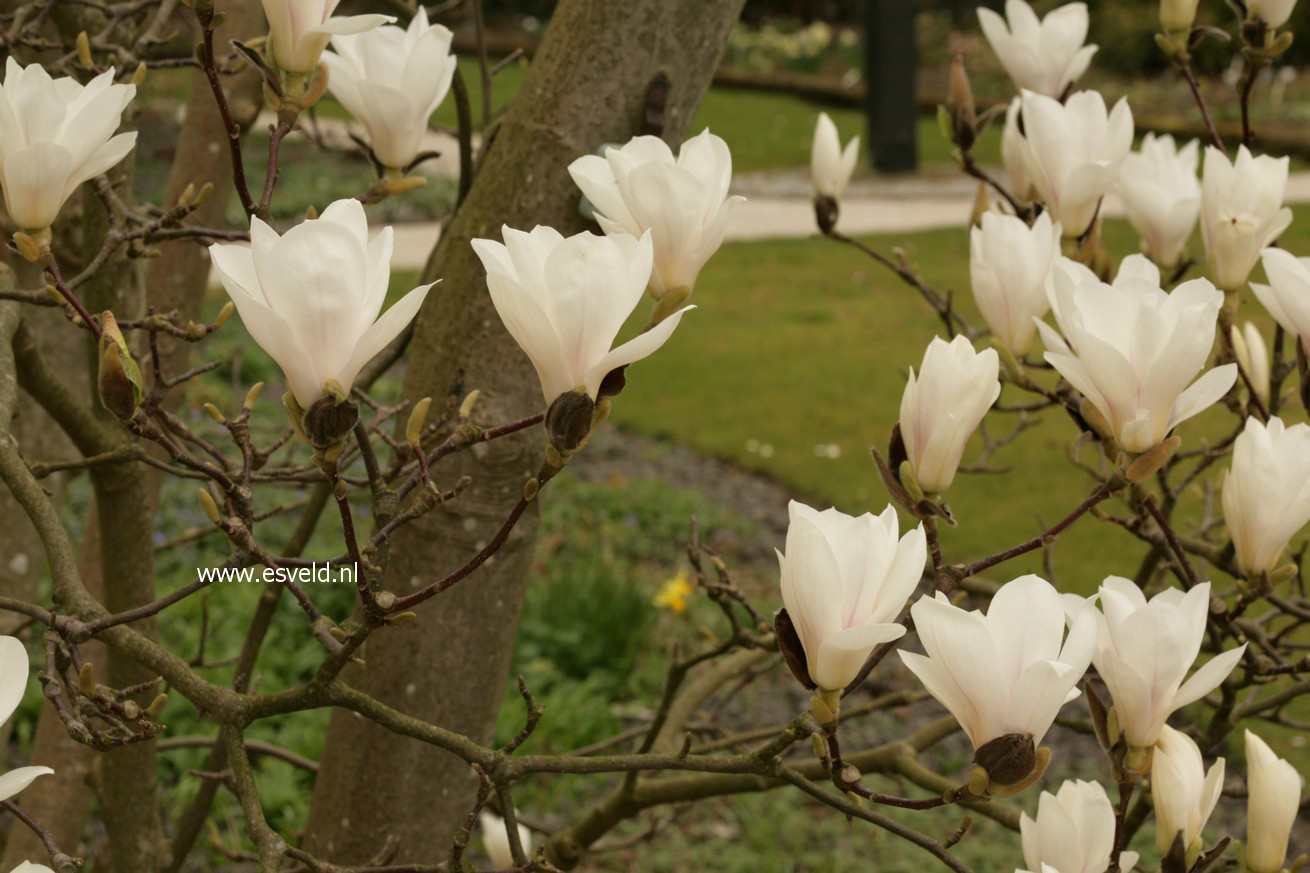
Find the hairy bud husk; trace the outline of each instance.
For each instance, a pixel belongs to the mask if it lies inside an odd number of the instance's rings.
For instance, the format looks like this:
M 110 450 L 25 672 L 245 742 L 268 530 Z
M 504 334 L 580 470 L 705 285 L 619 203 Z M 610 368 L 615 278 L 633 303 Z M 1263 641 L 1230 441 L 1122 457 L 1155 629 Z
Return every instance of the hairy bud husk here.
M 816 221 L 820 231 L 826 235 L 832 232 L 839 218 L 839 206 L 836 199 L 828 195 L 817 195 L 814 202 Z
M 586 439 L 592 430 L 595 404 L 588 395 L 580 391 L 568 391 L 556 398 L 547 411 L 544 422 L 550 443 L 562 453 L 566 455 L 578 449 Z
M 780 651 L 793 676 L 807 689 L 813 690 L 818 687 L 809 674 L 805 653 L 798 633 L 785 607 L 776 614 L 774 622 L 775 634 Z
M 998 785 L 1011 785 L 1022 782 L 1032 773 L 1037 764 L 1037 751 L 1031 735 L 1025 734 L 1007 734 L 985 743 L 976 750 L 973 761 L 986 771 L 992 783 Z
M 359 419 L 359 412 L 357 404 L 347 398 L 329 394 L 318 400 L 305 411 L 302 423 L 305 436 L 311 447 L 321 450 L 331 448 L 344 442 Z

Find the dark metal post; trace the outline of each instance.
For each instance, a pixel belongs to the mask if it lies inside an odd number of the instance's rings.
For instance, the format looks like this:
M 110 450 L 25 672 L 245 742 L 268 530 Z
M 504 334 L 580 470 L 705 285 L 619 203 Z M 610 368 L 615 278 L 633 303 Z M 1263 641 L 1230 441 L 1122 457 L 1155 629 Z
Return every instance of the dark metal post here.
M 917 169 L 917 127 L 915 23 L 916 0 L 866 0 L 867 16 L 866 55 L 868 141 L 875 169 L 886 172 L 911 172 Z

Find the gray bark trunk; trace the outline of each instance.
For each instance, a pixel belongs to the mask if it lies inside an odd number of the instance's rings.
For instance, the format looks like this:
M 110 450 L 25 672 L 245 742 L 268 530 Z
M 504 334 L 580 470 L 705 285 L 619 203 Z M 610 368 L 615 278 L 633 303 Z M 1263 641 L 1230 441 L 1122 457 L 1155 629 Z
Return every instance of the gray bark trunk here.
M 458 369 L 464 368 L 467 387 L 482 390 L 477 419 L 492 424 L 539 412 L 542 400 L 535 374 L 496 316 L 485 288 L 485 275 L 468 242 L 475 237 L 499 238 L 502 223 L 525 230 L 542 223 L 568 233 L 582 229 L 577 190 L 565 170 L 572 160 L 642 131 L 650 83 L 661 72 L 670 78 L 664 134 L 672 144 L 682 141 L 744 0 L 562 0 L 525 79 L 522 92 L 508 112 L 467 199 L 444 234 L 428 265 L 428 278 L 443 277 L 421 313 L 406 368 L 404 397 L 444 397 Z M 367 646 L 365 666 L 352 666 L 343 678 L 390 706 L 486 742 L 491 740 L 522 606 L 536 519 L 530 512 L 494 560 L 420 610 L 418 622 L 379 633 Z M 386 836 L 399 843 L 393 863 L 434 862 L 446 854 L 454 830 L 471 805 L 475 784 L 469 769 L 456 757 L 390 734 L 350 713 L 334 711 L 305 838 L 307 850 L 338 864 L 363 864 L 376 855 Z M 406 594 L 458 565 L 486 542 L 507 514 L 540 461 L 545 437 L 535 429 L 455 456 L 436 473 L 446 487 L 467 473 L 474 482 L 461 498 L 398 532 L 386 581 L 389 589 Z

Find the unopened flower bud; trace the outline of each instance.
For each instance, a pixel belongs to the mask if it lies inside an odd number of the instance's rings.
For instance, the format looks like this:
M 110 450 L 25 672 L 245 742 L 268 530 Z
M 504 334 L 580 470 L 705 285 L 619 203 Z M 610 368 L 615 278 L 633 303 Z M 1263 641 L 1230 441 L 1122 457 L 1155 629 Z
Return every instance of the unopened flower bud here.
M 85 662 L 82 667 L 79 673 L 79 687 L 83 694 L 90 695 L 96 694 L 98 689 L 95 677 L 95 670 L 94 665 L 90 662 Z
M 148 68 L 146 63 L 143 61 L 138 64 L 134 71 L 130 81 L 133 86 L 140 86 L 144 81 L 147 74 Z
M 167 693 L 159 693 L 144 710 L 144 715 L 152 719 L 156 718 L 162 710 L 168 699 Z
M 226 424 L 226 418 L 218 408 L 212 403 L 203 403 L 203 408 L 208 415 L 216 422 L 220 424 Z
M 953 125 L 953 134 L 952 141 L 963 151 L 967 152 L 973 146 L 976 136 L 977 118 L 975 104 L 971 86 L 962 55 L 956 53 L 951 62 L 949 103 Z
M 98 393 L 105 408 L 118 418 L 125 421 L 133 416 L 143 397 L 140 372 L 128 349 L 127 344 L 112 314 L 107 310 L 102 316 L 98 375 L 97 380 Z
M 262 393 L 265 383 L 261 382 L 257 382 L 248 391 L 242 405 L 243 410 L 251 410 L 259 397 Z
M 821 231 L 827 235 L 835 226 L 839 215 L 839 204 L 858 160 L 860 141 L 858 136 L 851 139 L 843 150 L 836 126 L 826 113 L 821 113 L 818 118 L 812 144 L 811 165 L 812 180 L 814 184 L 816 220 Z

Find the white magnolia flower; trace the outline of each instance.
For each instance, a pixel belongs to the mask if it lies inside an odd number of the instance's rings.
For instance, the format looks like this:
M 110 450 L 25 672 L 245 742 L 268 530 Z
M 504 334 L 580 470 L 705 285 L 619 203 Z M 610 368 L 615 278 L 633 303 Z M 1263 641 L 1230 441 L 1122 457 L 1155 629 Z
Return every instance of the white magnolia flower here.
M 1200 142 L 1193 140 L 1178 150 L 1172 136 L 1147 133 L 1142 142 L 1141 150 L 1126 156 L 1121 167 L 1117 191 L 1124 204 L 1130 222 L 1141 238 L 1145 252 L 1161 267 L 1172 268 L 1182 261 L 1187 243 L 1195 229 L 1201 205 L 1201 187 L 1197 175 Z
M 1126 99 L 1120 99 L 1109 113 L 1099 92 L 1083 91 L 1072 94 L 1064 104 L 1031 91 L 1024 91 L 1022 98 L 1022 116 L 1024 127 L 1023 153 L 1028 177 L 1044 203 L 1062 227 L 1065 237 L 1078 237 L 1086 232 L 1096 215 L 1102 198 L 1117 182 L 1121 164 L 1132 146 L 1133 118 Z
M 1310 425 L 1302 423 L 1287 427 L 1279 417 L 1271 417 L 1267 425 L 1250 416 L 1234 444 L 1231 469 L 1224 476 L 1222 490 L 1223 515 L 1235 547 L 1237 564 L 1247 574 L 1257 576 L 1276 567 L 1288 542 L 1310 521 Z
M 728 195 L 732 171 L 731 155 L 725 141 L 706 130 L 684 142 L 676 159 L 668 145 L 655 136 L 637 136 L 620 148 L 607 148 L 604 157 L 589 155 L 576 159 L 569 167 L 569 173 L 596 210 L 598 223 L 607 234 L 627 234 L 637 238 L 649 230 L 654 245 L 654 267 L 649 290 L 656 299 L 681 288 L 690 294 L 702 267 L 721 245 L 731 210 L 745 198 Z
M 1278 28 L 1285 24 L 1289 19 L 1296 4 L 1296 0 L 1248 0 L 1247 6 L 1248 16 L 1252 19 L 1258 19 L 1263 21 L 1271 28 Z
M 540 226 L 528 233 L 503 227 L 504 244 L 480 238 L 471 242 L 487 271 L 488 290 L 502 321 L 536 368 L 547 404 L 566 392 L 581 388 L 595 401 L 602 380 L 609 372 L 651 355 L 670 337 L 688 306 L 617 348 L 611 348 L 622 325 L 641 301 L 652 269 L 652 235 L 647 231 L 639 239 L 622 234 L 606 237 L 585 232 L 566 238 L 549 227 Z
M 511 868 L 515 866 L 505 822 L 501 817 L 484 808 L 480 814 L 479 821 L 483 836 L 484 847 L 490 860 L 495 868 Z M 523 824 L 517 825 L 521 845 L 525 853 L 531 855 L 531 834 Z
M 1008 106 L 1002 135 L 1001 150 L 1002 160 L 1010 182 L 1011 193 L 1019 202 L 1030 203 L 1040 199 L 1040 195 L 1035 188 L 1029 175 L 1025 157 L 1027 146 L 1025 138 L 1020 129 L 1020 117 L 1022 109 L 1022 98 L 1016 96 Z
M 1055 795 L 1045 792 L 1040 795 L 1036 819 L 1029 818 L 1026 813 L 1021 815 L 1020 826 L 1025 863 L 1030 871 L 1052 870 L 1056 873 L 1106 873 L 1114 843 L 1115 813 L 1103 787 L 1098 782 L 1064 781 Z M 1121 870 L 1131 870 L 1139 857 L 1133 852 L 1122 852 L 1120 858 Z
M 957 471 L 965 445 L 999 395 L 999 357 L 993 348 L 977 353 L 968 339 L 960 334 L 949 343 L 935 336 L 927 348 L 918 373 L 912 368 L 901 400 L 899 424 L 908 459 L 917 481 L 926 493 L 941 494 L 949 488 Z
M 858 135 L 852 138 L 843 150 L 837 129 L 827 113 L 819 114 L 813 139 L 811 161 L 812 178 L 816 195 L 830 197 L 839 202 L 854 171 L 859 154 L 860 139 Z
M 1102 283 L 1086 267 L 1062 257 L 1053 271 L 1052 306 L 1063 337 L 1043 322 L 1036 323 L 1048 350 L 1044 358 L 1103 415 L 1119 445 L 1130 453 L 1143 453 L 1160 444 L 1179 423 L 1203 411 L 1230 390 L 1237 375 L 1235 363 L 1216 367 L 1193 382 L 1209 357 L 1223 295 L 1205 278 L 1183 283 L 1167 294 L 1160 286 L 1159 269 L 1142 255 L 1125 257 L 1113 286 Z
M 1195 19 L 1199 0 L 1160 0 L 1159 18 L 1163 29 L 1166 33 L 1177 33 L 1190 31 Z
M 1255 388 L 1257 396 L 1263 401 L 1268 402 L 1271 388 L 1271 362 L 1269 353 L 1260 330 L 1253 322 L 1247 321 L 1239 328 L 1236 324 L 1231 328 L 1230 335 L 1235 357 Z
M 1245 850 L 1246 869 L 1252 873 L 1280 873 L 1286 858 L 1290 833 L 1298 815 L 1302 788 L 1302 779 L 1293 765 L 1277 756 L 1264 741 L 1249 730 L 1245 730 L 1248 793 L 1247 844 Z
M 1086 605 L 1099 600 L 1100 611 L 1093 611 L 1099 630 L 1092 662 L 1111 694 L 1118 725 L 1130 747 L 1144 749 L 1154 746 L 1170 714 L 1204 696 L 1222 683 L 1243 655 L 1245 645 L 1218 654 L 1183 681 L 1200 652 L 1210 603 L 1210 583 L 1204 581 L 1188 591 L 1167 588 L 1148 601 L 1133 581 L 1113 576 L 1106 578 L 1095 597 L 1084 600 L 1076 595 L 1064 596 L 1069 617 L 1080 616 Z
M 333 51 L 321 56 L 330 71 L 329 86 L 336 99 L 365 127 L 373 154 L 384 167 L 403 170 L 409 166 L 418 154 L 431 115 L 446 96 L 456 68 L 456 60 L 451 50 L 452 32 L 440 24 L 429 24 L 425 9 L 420 5 L 407 29 L 387 25 L 362 34 L 335 36 L 332 40 Z
M 978 17 L 983 31 L 997 56 L 1017 87 L 1055 98 L 1061 96 L 1070 85 L 1085 73 L 1098 46 L 1084 45 L 1090 21 L 1086 4 L 1078 2 L 1059 7 L 1040 20 L 1025 0 L 1006 0 L 1006 19 L 988 8 L 978 7 Z
M 875 646 L 902 637 L 906 628 L 895 621 L 921 578 L 927 558 L 926 538 L 921 524 L 900 537 L 896 512 L 890 504 L 879 517 L 868 513 L 855 518 L 831 508 L 820 512 L 791 500 L 785 553 L 778 552 L 783 603 L 803 646 L 811 679 L 821 690 L 840 690 L 852 681 Z
M 20 704 L 28 682 L 30 672 L 27 651 L 22 642 L 12 636 L 0 636 L 0 725 L 8 720 Z M 26 766 L 0 774 L 0 801 L 7 800 L 21 792 L 37 778 L 54 772 L 51 768 L 42 766 Z
M 29 861 L 24 861 L 10 873 L 56 873 L 52 869 L 42 865 L 33 863 Z
M 1092 609 L 1078 616 L 1065 640 L 1065 616 L 1059 595 L 1051 584 L 1032 574 L 1002 585 L 985 614 L 958 608 L 942 593 L 919 599 L 911 609 L 914 626 L 928 657 L 898 649 L 899 656 L 930 693 L 954 715 L 977 749 L 993 739 L 1009 734 L 1031 735 L 1034 745 L 1040 743 L 1063 705 L 1078 696 L 1077 684 L 1086 671 L 1095 642 L 1096 626 Z
M 1166 725 L 1162 730 L 1155 748 L 1151 771 L 1151 787 L 1156 820 L 1156 846 L 1162 854 L 1167 853 L 1180 833 L 1189 861 L 1200 852 L 1202 831 L 1222 792 L 1225 763 L 1223 758 L 1217 759 L 1207 773 L 1199 747 L 1189 736 Z
M 306 220 L 281 235 L 258 218 L 251 218 L 251 244 L 214 244 L 209 250 L 220 279 L 252 337 L 282 368 L 297 402 L 306 410 L 324 395 L 324 384 L 333 379 L 348 393 L 359 370 L 404 329 L 417 313 L 431 284 L 414 288 L 379 317 L 388 290 L 393 231 L 388 226 L 370 241 L 364 209 L 357 199 L 335 201 L 316 219 Z
M 23 67 L 11 56 L 7 59 L 4 82 L 0 89 L 0 177 L 10 218 L 18 228 L 29 231 L 42 231 L 53 223 L 63 204 L 82 183 L 109 170 L 133 149 L 138 134 L 134 131 L 115 135 L 122 113 L 135 94 L 135 85 L 114 84 L 114 70 L 105 71 L 84 86 L 71 77 L 52 78 L 38 63 Z
M 1044 211 L 1030 227 L 1018 217 L 991 212 L 982 214 L 981 226 L 972 227 L 970 270 L 974 298 L 990 330 L 1015 356 L 1022 357 L 1029 349 L 1036 331 L 1035 320 L 1041 318 L 1050 308 L 1047 285 L 1051 269 L 1060 252 L 1060 230 Z
M 396 19 L 392 16 L 373 14 L 338 17 L 331 17 L 341 0 L 261 0 L 269 27 L 272 58 L 281 70 L 302 75 L 314 71 L 325 48 L 334 36 L 364 33 Z
M 1288 157 L 1276 158 L 1266 155 L 1253 157 L 1244 145 L 1240 147 L 1236 161 L 1232 163 L 1223 152 L 1211 146 L 1206 149 L 1202 183 L 1201 229 L 1208 260 L 1208 272 L 1217 286 L 1227 291 L 1236 291 L 1246 284 L 1250 272 L 1263 249 L 1271 244 L 1292 223 L 1292 210 L 1283 206 L 1289 166 Z
M 1284 249 L 1268 248 L 1262 252 L 1262 263 L 1269 281 L 1268 285 L 1251 282 L 1251 287 L 1259 301 L 1288 333 L 1298 338 L 1310 353 L 1310 258 L 1297 258 Z

